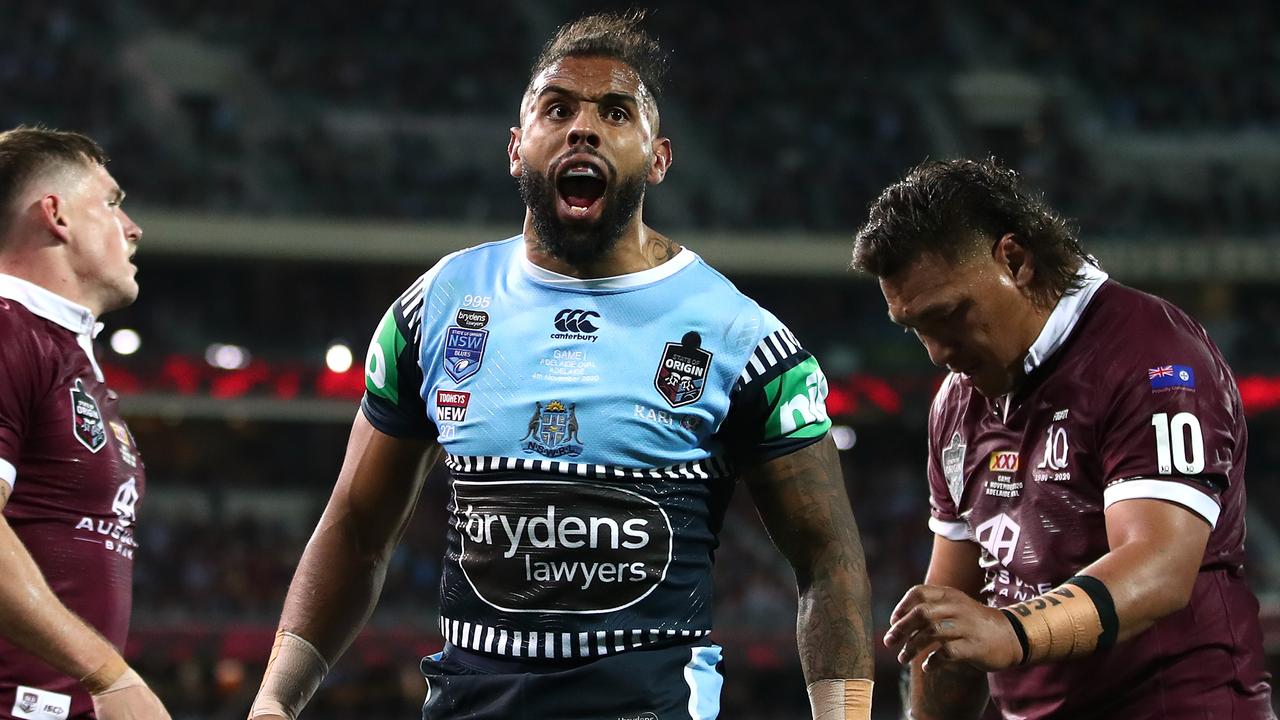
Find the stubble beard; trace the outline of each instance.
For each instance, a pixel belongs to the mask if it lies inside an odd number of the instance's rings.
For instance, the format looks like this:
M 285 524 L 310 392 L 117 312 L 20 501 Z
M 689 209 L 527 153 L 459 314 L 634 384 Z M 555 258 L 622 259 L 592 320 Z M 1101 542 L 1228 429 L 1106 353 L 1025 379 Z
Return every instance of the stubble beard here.
M 537 234 L 537 244 L 544 252 L 571 265 L 587 264 L 600 260 L 618 244 L 624 231 L 642 204 L 645 192 L 646 175 L 642 173 L 625 176 L 613 175 L 616 179 L 597 202 L 603 203 L 600 219 L 592 223 L 564 223 L 556 213 L 557 189 L 545 174 L 526 168 L 517 180 L 520 194 L 531 215 L 533 228 Z

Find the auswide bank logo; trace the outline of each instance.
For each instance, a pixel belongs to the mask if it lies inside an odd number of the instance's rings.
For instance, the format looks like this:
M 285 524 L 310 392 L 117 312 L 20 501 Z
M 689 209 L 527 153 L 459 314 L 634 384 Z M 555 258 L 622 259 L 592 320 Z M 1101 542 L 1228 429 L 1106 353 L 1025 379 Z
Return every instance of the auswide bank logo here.
M 672 529 L 669 517 L 659 503 L 633 491 L 613 486 L 587 482 L 528 480 L 506 481 L 454 481 L 454 525 L 461 539 L 460 567 L 480 600 L 501 611 L 586 614 L 611 612 L 630 606 L 653 592 L 663 580 L 672 557 Z

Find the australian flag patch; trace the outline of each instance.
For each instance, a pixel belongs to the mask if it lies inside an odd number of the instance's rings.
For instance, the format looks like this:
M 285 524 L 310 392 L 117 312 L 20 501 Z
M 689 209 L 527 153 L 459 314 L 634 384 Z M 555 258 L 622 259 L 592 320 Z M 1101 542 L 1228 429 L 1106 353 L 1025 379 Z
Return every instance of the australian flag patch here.
M 1166 365 L 1148 369 L 1148 379 L 1153 390 L 1172 388 L 1195 388 L 1194 370 L 1190 367 L 1181 365 Z

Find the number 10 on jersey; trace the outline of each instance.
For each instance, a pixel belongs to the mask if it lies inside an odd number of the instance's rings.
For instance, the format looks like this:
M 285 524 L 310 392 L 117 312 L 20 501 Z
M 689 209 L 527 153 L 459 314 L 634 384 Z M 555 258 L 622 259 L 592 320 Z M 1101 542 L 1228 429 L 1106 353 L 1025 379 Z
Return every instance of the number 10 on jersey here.
M 1153 415 L 1151 424 L 1155 427 L 1158 473 L 1163 474 L 1172 474 L 1174 467 L 1182 474 L 1191 475 L 1201 473 L 1204 468 L 1204 449 L 1201 427 L 1197 417 L 1188 411 L 1175 414 L 1171 421 L 1167 413 L 1158 413 Z

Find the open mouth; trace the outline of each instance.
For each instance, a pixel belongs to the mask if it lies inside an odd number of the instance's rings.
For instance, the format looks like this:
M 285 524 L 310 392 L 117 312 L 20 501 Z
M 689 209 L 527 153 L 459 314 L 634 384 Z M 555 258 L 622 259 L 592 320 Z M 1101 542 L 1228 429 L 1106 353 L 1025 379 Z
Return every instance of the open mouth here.
M 604 173 L 596 164 L 586 161 L 573 161 L 566 164 L 559 174 L 556 186 L 559 194 L 571 214 L 583 217 L 596 206 L 605 193 L 608 183 Z

